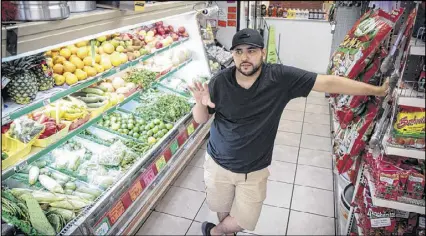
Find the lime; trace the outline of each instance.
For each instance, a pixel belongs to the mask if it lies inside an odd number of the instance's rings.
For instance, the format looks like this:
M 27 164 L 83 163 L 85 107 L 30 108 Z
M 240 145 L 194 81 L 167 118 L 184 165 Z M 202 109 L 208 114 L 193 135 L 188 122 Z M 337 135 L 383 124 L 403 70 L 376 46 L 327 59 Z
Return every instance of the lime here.
M 141 132 L 143 133 L 141 134 L 146 135 L 148 131 L 145 130 Z
M 131 137 L 134 133 L 131 129 L 128 134 L 129 134 Z
M 155 118 L 153 122 L 157 125 L 161 123 L 161 120 L 157 119 L 156 120 Z
M 146 125 L 144 129 L 147 131 L 151 129 L 150 125 Z
M 159 129 L 166 129 L 166 125 L 163 123 L 158 125 Z
M 112 129 L 116 131 L 117 130 L 120 128 L 120 125 L 116 123 L 113 123 L 111 126 Z
M 149 126 L 151 129 L 155 127 L 155 123 L 154 122 L 150 122 Z
M 134 127 L 133 123 L 129 123 L 128 122 L 127 127 L 129 130 L 134 128 Z
M 129 132 L 129 130 L 127 129 L 123 129 L 123 133 L 126 134 L 130 133 Z
M 145 142 L 146 138 L 143 136 L 139 136 L 138 139 L 139 140 L 143 142 Z
M 166 124 L 166 128 L 169 130 L 171 130 L 173 127 L 173 125 L 171 124 Z
M 135 138 L 139 138 L 137 137 L 141 136 L 137 133 L 133 133 L 133 135 L 131 135 Z
M 159 129 L 158 126 L 155 126 L 152 130 L 154 134 L 158 133 Z
M 168 132 L 168 130 L 166 129 L 162 129 L 161 131 L 163 134 L 167 134 Z
M 139 130 L 140 130 L 138 126 L 135 126 L 133 129 L 134 132 L 139 132 Z
M 150 131 L 147 131 L 146 135 L 148 136 L 152 136 L 154 134 L 152 130 L 148 130 Z
M 112 121 L 110 122 L 114 122 L 118 120 L 117 119 L 116 117 L 112 117 L 110 120 Z
M 146 124 L 146 123 L 144 119 L 140 119 L 140 121 L 139 119 L 137 123 L 142 125 Z

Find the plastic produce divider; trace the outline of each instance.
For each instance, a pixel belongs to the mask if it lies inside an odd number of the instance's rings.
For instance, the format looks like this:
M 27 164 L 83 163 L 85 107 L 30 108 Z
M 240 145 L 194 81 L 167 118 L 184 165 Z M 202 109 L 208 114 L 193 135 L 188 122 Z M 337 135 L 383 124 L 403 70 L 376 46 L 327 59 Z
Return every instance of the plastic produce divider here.
M 108 233 L 111 228 L 124 213 L 128 209 L 130 208 L 133 202 L 135 202 L 154 181 L 160 172 L 165 168 L 167 164 L 175 155 L 174 155 L 178 149 L 183 147 L 183 145 L 190 135 L 187 134 L 189 129 L 193 135 L 196 126 L 198 129 L 199 125 L 195 121 L 191 119 L 187 125 L 184 125 L 184 129 L 170 142 L 165 145 L 166 146 L 149 165 L 150 166 L 137 177 L 129 187 L 114 204 L 112 208 L 98 221 L 93 225 L 93 230 L 96 235 L 104 235 Z M 178 144 L 177 148 L 174 152 L 171 149 L 175 147 L 176 143 Z M 170 158 L 166 158 L 169 154 Z

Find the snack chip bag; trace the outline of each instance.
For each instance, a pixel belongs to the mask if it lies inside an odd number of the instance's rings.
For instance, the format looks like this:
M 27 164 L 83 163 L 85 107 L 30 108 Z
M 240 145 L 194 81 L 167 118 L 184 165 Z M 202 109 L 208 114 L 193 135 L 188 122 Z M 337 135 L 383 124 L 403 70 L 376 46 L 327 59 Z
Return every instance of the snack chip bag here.
M 400 110 L 396 116 L 396 120 L 393 127 L 392 136 L 390 142 L 393 144 L 421 149 L 425 148 L 425 108 L 416 108 L 412 107 L 400 106 Z
M 357 77 L 360 72 L 364 69 L 367 63 L 366 58 L 376 51 L 380 45 L 390 33 L 395 24 L 403 13 L 404 9 L 400 8 L 401 9 L 395 10 L 390 14 L 380 9 L 376 10 L 371 10 L 364 14 L 355 24 L 345 37 L 344 40 L 333 55 L 328 68 L 328 74 L 343 76 L 353 79 Z

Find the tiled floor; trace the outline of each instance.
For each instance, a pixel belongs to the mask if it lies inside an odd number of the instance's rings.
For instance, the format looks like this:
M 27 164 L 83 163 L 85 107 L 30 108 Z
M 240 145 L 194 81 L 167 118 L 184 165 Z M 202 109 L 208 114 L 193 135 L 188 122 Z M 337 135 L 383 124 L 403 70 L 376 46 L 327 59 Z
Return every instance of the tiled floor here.
M 261 215 L 255 230 L 240 233 L 237 235 L 335 235 L 335 224 L 332 167 L 330 129 L 330 121 L 327 101 L 321 93 L 312 92 L 307 98 L 299 98 L 291 101 L 286 108 L 281 119 L 275 145 L 272 164 L 269 168 L 271 174 L 268 180 L 267 196 L 262 209 Z M 201 223 L 206 220 L 218 224 L 216 214 L 210 211 L 205 202 L 205 197 L 203 175 L 203 167 L 206 144 L 204 144 L 178 178 L 141 228 L 137 234 L 142 235 L 201 235 Z

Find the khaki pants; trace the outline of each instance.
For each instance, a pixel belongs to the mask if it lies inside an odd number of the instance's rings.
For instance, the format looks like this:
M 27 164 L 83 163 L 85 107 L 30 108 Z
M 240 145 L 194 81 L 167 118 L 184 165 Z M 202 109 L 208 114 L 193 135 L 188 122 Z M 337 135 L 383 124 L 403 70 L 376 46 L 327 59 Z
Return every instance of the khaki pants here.
M 206 153 L 206 160 L 204 166 L 204 176 L 206 187 L 206 192 L 207 196 L 206 201 L 210 210 L 214 212 L 229 212 L 231 216 L 235 218 L 239 226 L 247 230 L 253 231 L 254 230 L 259 218 L 263 203 L 266 197 L 266 193 L 267 179 L 270 174 L 268 168 L 246 174 L 234 173 L 225 169 L 219 165 Z

